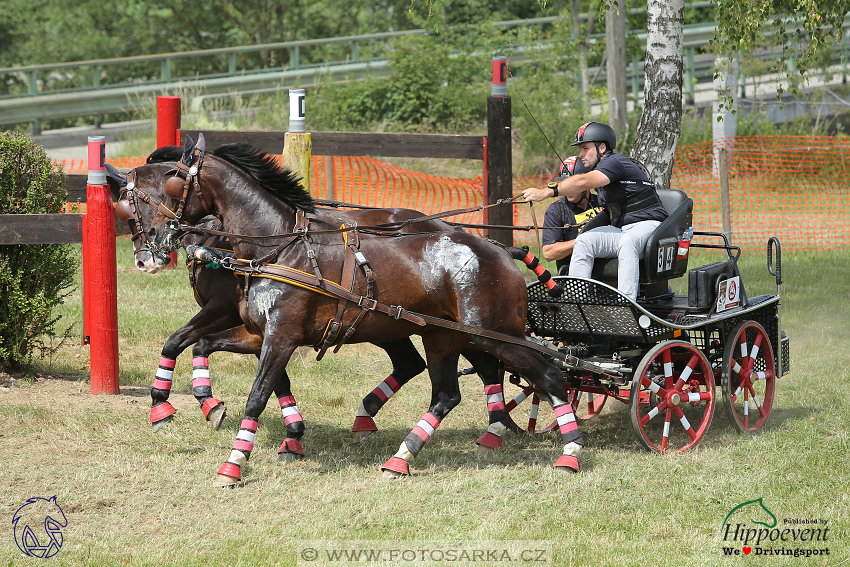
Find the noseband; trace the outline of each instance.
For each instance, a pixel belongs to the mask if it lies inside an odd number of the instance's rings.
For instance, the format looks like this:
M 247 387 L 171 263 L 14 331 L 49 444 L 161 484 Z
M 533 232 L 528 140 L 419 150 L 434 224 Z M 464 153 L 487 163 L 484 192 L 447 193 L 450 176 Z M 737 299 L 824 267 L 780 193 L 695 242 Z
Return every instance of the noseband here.
M 152 201 L 145 192 L 137 188 L 136 179 L 136 170 L 134 169 L 128 173 L 126 180 L 126 184 L 122 189 L 116 207 L 116 214 L 121 221 L 133 221 L 133 225 L 131 238 L 134 242 L 138 240 L 142 243 L 139 250 L 146 250 L 151 251 L 151 244 L 148 240 L 142 221 L 138 213 L 138 202 L 142 201 L 157 209 L 159 207 Z

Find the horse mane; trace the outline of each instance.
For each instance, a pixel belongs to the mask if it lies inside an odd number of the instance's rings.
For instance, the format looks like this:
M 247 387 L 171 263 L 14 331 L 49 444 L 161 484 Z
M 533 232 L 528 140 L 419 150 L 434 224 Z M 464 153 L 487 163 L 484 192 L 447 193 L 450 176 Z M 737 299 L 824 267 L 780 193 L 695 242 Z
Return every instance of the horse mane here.
M 183 154 L 182 148 L 178 146 L 165 146 L 157 149 L 148 156 L 146 160 L 146 164 L 170 162 L 176 162 L 180 160 Z
M 300 178 L 287 168 L 280 166 L 277 157 L 263 152 L 253 146 L 243 143 L 223 144 L 214 150 L 213 155 L 241 169 L 250 175 L 265 189 L 287 205 L 312 213 L 316 213 L 316 205 L 309 192 L 302 187 Z

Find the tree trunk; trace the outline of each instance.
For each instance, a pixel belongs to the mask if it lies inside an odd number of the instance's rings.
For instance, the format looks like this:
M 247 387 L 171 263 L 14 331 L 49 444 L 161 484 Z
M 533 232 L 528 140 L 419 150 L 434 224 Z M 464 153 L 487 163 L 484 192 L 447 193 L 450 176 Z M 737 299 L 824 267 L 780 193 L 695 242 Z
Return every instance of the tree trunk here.
M 683 22 L 684 0 L 649 0 L 647 18 L 647 46 L 645 66 L 644 107 L 631 155 L 649 168 L 652 180 L 658 188 L 669 188 L 677 142 L 680 133 L 682 112 L 683 49 Z
M 626 10 L 624 0 L 609 0 L 608 10 L 606 14 L 606 48 L 607 54 L 608 120 L 617 137 L 618 142 L 621 146 L 625 145 L 628 133 L 626 89 Z

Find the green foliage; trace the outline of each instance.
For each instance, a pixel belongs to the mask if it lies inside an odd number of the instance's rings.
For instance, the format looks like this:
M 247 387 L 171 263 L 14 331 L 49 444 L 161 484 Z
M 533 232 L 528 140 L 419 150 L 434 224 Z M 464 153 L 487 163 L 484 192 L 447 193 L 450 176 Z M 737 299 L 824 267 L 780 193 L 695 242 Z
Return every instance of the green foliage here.
M 79 263 L 77 256 L 69 245 L 0 245 L 0 366 L 15 369 L 31 364 L 36 352 L 42 355 L 49 354 L 59 347 L 46 344 L 45 339 L 55 339 L 57 318 L 51 311 L 62 303 L 72 285 L 75 272 Z M 0 214 L 60 213 L 67 200 L 64 172 L 53 171 L 52 164 L 43 149 L 24 136 L 8 132 L 0 134 Z
M 431 35 L 398 38 L 391 43 L 388 52 L 392 73 L 388 78 L 371 77 L 359 82 L 344 84 L 327 84 L 312 92 L 309 104 L 311 130 L 372 130 L 377 128 L 388 131 L 462 131 L 481 127 L 486 118 L 486 106 L 484 102 L 489 91 L 490 53 L 486 52 L 470 55 L 459 45 L 457 36 Z M 285 101 L 279 100 L 272 103 L 275 108 L 283 107 Z
M 718 54 L 743 61 L 752 60 L 756 50 L 768 46 L 782 46 L 782 56 L 772 67 L 771 72 L 779 73 L 788 82 L 788 90 L 796 96 L 800 79 L 821 65 L 824 52 L 837 44 L 844 44 L 840 29 L 850 8 L 847 0 L 820 0 L 816 2 L 809 0 L 752 0 L 747 2 L 718 0 L 713 0 L 717 22 L 717 30 L 713 43 Z M 731 97 L 728 92 L 723 103 L 731 105 Z M 777 97 L 785 91 L 780 86 L 777 90 Z

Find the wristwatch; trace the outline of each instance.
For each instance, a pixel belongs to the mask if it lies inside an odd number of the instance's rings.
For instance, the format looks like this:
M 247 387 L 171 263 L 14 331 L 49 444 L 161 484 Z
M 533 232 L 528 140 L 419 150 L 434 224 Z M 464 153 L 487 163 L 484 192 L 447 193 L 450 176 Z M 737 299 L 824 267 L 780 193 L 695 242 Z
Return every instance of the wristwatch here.
M 557 198 L 559 195 L 558 187 L 558 183 L 553 181 L 547 184 L 547 187 L 553 190 L 554 194 L 553 193 L 553 197 Z

